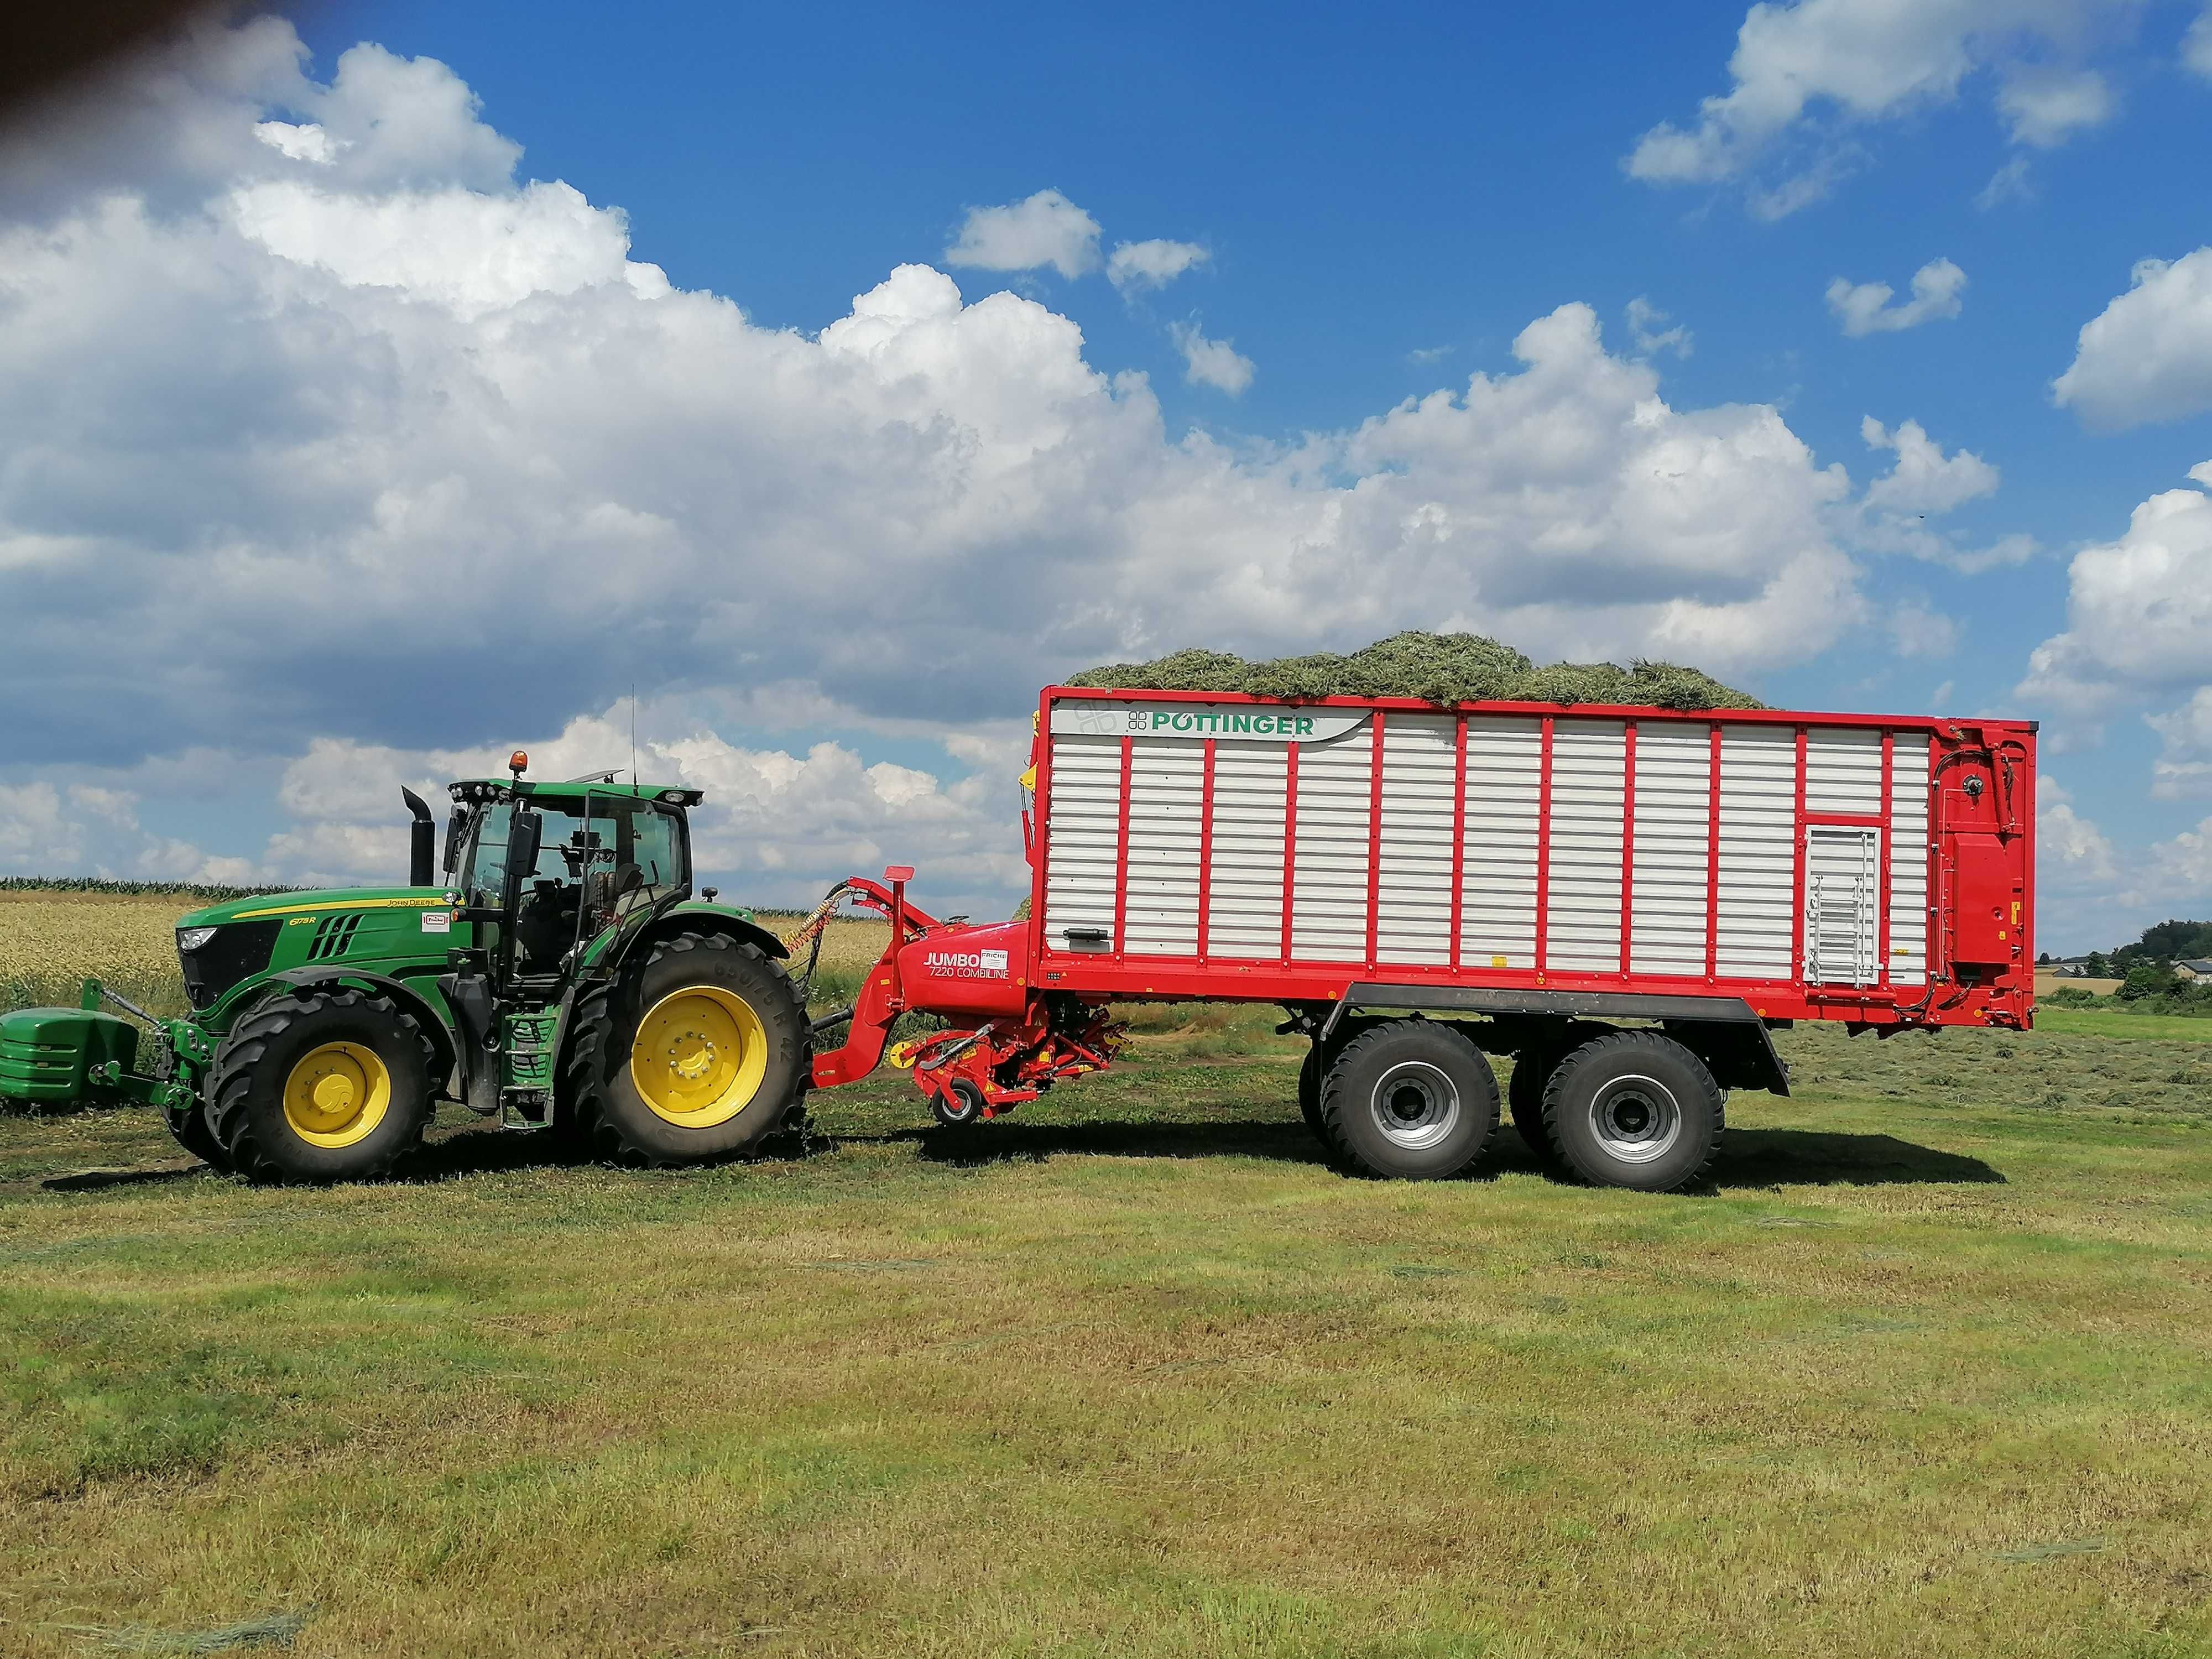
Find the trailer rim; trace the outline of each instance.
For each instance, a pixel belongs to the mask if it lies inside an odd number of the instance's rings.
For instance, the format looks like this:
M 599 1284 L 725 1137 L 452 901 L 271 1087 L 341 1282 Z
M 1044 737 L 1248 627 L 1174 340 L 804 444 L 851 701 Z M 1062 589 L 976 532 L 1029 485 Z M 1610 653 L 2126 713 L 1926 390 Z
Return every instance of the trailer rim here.
M 1610 1080 L 1594 1094 L 1589 1109 L 1592 1132 L 1607 1154 L 1626 1163 L 1646 1164 L 1664 1157 L 1674 1146 L 1682 1133 L 1683 1115 L 1677 1097 L 1659 1080 L 1643 1074 L 1630 1074 Z
M 1425 1060 L 1407 1060 L 1392 1066 L 1377 1080 L 1370 1092 L 1370 1109 L 1378 1131 L 1395 1146 L 1409 1151 L 1423 1151 L 1437 1145 L 1450 1134 L 1458 1122 L 1461 1107 L 1460 1091 L 1447 1074 Z

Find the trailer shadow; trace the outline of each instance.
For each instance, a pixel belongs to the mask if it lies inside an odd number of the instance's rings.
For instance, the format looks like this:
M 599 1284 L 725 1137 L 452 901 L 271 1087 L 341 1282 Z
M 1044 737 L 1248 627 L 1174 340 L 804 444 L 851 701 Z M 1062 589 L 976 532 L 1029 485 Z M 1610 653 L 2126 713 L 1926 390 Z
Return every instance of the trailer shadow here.
M 1306 1127 L 1297 1119 L 1109 1120 L 1050 1123 L 1014 1120 L 959 1128 L 925 1126 L 877 1133 L 777 1134 L 744 1161 L 799 1164 L 832 1153 L 842 1144 L 908 1145 L 926 1162 L 970 1169 L 1083 1156 L 1174 1159 L 1245 1158 L 1322 1167 L 1330 1161 Z M 2002 1184 L 2007 1177 L 1981 1160 L 1882 1134 L 1764 1127 L 1729 1130 L 1713 1170 L 1696 1190 L 1711 1192 L 1796 1185 Z M 429 1139 L 392 1172 L 395 1181 L 425 1183 L 528 1170 L 590 1167 L 596 1158 L 547 1133 L 467 1127 Z M 1464 1178 L 1484 1182 L 1508 1173 L 1537 1174 L 1564 1184 L 1572 1180 L 1527 1149 L 1509 1125 L 1502 1124 L 1481 1160 Z M 142 1170 L 86 1171 L 48 1180 L 46 1186 L 67 1189 L 179 1180 L 203 1172 L 194 1165 Z
M 1086 1155 L 1174 1158 L 1244 1157 L 1324 1166 L 1330 1161 L 1302 1121 L 1277 1120 L 1150 1122 L 1136 1120 L 1057 1124 L 1000 1122 L 963 1129 L 922 1128 L 896 1131 L 880 1139 L 913 1144 L 921 1158 L 959 1168 Z M 1720 1156 L 1701 1190 L 1716 1191 L 1789 1185 L 2002 1184 L 2005 1176 L 1980 1159 L 1910 1142 L 1888 1134 L 1781 1128 L 1728 1131 Z M 1571 1180 L 1526 1147 L 1509 1126 L 1502 1125 L 1484 1156 L 1465 1178 L 1480 1181 L 1507 1173 L 1534 1173 L 1563 1183 Z
M 1708 1182 L 1716 1189 L 1797 1185 L 2004 1184 L 2003 1174 L 1979 1158 L 1929 1147 L 1885 1133 L 1844 1133 L 1794 1128 L 1732 1129 L 1727 1130 Z

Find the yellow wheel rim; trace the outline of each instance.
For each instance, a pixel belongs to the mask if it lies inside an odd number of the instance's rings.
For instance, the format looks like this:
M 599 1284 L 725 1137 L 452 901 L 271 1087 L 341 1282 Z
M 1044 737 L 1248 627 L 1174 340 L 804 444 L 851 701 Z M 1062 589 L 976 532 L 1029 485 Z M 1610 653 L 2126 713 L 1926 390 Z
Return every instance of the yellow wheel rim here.
M 723 1124 L 742 1114 L 757 1095 L 767 1069 L 769 1044 L 763 1022 L 750 1004 L 737 994 L 719 987 L 694 985 L 668 994 L 647 1010 L 639 1024 L 630 1058 L 630 1076 L 641 1098 L 658 1116 L 681 1127 L 702 1128 Z
M 372 1133 L 386 1116 L 391 1104 L 392 1084 L 390 1071 L 374 1051 L 361 1044 L 340 1042 L 323 1044 L 301 1057 L 286 1078 L 283 1105 L 288 1123 L 306 1141 L 322 1147 L 340 1148 L 355 1145 Z

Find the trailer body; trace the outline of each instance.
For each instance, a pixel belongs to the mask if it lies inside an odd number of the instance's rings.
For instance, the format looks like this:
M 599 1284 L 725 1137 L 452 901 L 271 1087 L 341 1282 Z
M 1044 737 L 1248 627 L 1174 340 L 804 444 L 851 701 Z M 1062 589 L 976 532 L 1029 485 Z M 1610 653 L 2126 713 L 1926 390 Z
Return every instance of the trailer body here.
M 2029 1025 L 2033 1006 L 2034 726 L 2022 721 L 1484 703 L 1449 709 L 1407 700 L 1336 698 L 1290 706 L 1239 696 L 1053 689 L 1044 691 L 1038 717 L 1029 983 L 1086 999 L 1232 999 L 1306 1004 L 1605 1012 L 1626 997 L 1656 1018 L 1701 1004 L 1738 1002 L 1761 1022 L 1826 1018 L 1872 1025 Z

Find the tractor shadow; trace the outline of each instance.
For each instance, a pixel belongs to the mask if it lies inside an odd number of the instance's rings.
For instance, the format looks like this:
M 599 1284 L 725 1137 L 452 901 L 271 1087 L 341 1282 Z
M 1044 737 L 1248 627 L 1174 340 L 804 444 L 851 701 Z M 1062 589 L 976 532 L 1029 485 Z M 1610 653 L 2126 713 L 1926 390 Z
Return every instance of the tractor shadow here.
M 956 1128 L 936 1127 L 900 1130 L 878 1137 L 855 1137 L 914 1146 L 923 1160 L 956 1167 L 972 1168 L 1012 1163 L 1041 1163 L 1058 1157 L 1083 1155 L 1187 1159 L 1215 1157 L 1243 1157 L 1319 1165 L 1328 1162 L 1324 1151 L 1301 1121 L 1245 1120 L 1158 1121 L 1096 1121 L 1064 1124 L 1024 1122 L 1016 1119 Z
M 407 1184 L 434 1184 L 475 1176 L 538 1170 L 580 1170 L 603 1167 L 603 1161 L 589 1151 L 548 1131 L 515 1131 L 491 1126 L 468 1126 L 432 1137 L 393 1168 L 388 1179 Z M 709 1168 L 737 1163 L 804 1163 L 833 1152 L 835 1144 L 817 1132 L 771 1134 L 749 1154 L 702 1161 L 688 1168 Z
M 164 1184 L 206 1177 L 221 1179 L 217 1173 L 204 1164 L 196 1163 L 143 1167 L 82 1170 L 46 1177 L 38 1182 L 41 1189 L 56 1192 L 89 1192 L 124 1187 Z

